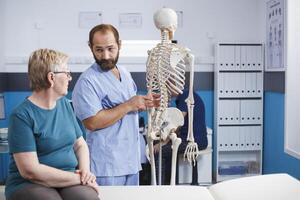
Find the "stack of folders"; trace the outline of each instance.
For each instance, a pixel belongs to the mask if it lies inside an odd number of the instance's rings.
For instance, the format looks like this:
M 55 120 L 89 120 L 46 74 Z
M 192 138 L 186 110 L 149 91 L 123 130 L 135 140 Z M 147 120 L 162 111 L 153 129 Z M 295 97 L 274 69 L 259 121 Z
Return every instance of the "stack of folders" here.
M 258 162 L 256 161 L 223 161 L 219 163 L 218 173 L 221 175 L 236 175 L 251 174 L 255 174 L 259 173 L 260 169 L 260 166 Z

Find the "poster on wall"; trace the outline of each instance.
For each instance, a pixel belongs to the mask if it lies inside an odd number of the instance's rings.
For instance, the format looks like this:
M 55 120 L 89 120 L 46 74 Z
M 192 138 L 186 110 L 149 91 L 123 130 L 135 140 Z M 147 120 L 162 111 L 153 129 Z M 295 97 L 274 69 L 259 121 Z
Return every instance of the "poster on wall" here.
M 267 10 L 266 15 L 267 13 L 266 40 L 266 71 L 284 71 L 285 69 L 284 52 L 285 48 L 284 39 L 284 31 L 285 27 L 284 20 L 284 15 L 285 11 L 284 0 L 271 0 L 267 2 Z

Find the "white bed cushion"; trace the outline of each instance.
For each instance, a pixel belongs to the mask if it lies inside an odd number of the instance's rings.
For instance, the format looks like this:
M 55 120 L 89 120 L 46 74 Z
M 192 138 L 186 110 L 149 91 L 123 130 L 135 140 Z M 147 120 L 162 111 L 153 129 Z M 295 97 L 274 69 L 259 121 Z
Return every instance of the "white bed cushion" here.
M 100 186 L 100 196 L 101 200 L 215 200 L 211 195 L 206 187 L 198 186 Z
M 5 186 L 1 185 L 0 186 L 0 200 L 5 200 L 4 189 L 5 191 Z
M 270 174 L 268 175 L 264 175 L 235 179 L 226 181 L 210 186 L 209 190 L 216 200 L 300 200 L 300 182 L 296 179 L 287 174 Z

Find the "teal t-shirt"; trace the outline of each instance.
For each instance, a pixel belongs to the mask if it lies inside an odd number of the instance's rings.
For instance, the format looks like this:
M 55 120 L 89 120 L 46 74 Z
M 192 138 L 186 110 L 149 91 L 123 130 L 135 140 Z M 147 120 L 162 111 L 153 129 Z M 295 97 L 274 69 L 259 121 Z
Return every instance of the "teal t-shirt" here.
M 9 173 L 6 185 L 5 194 L 7 198 L 15 191 L 23 187 L 30 182 L 21 176 L 18 170 L 12 155 L 15 153 L 26 152 L 36 152 L 40 163 L 59 169 L 67 171 L 74 171 L 78 163 L 73 147 L 74 144 L 77 139 L 82 136 L 82 132 L 77 122 L 71 106 L 68 100 L 63 97 L 56 102 L 56 107 L 50 110 L 43 109 L 35 105 L 27 99 L 12 112 L 9 121 L 8 138 L 10 158 Z

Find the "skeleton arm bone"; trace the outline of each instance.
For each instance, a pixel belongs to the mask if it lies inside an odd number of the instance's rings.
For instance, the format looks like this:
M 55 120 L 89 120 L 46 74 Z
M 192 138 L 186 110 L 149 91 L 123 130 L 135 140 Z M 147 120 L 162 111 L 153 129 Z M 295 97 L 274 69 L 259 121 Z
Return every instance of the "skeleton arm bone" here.
M 185 100 L 187 104 L 188 108 L 189 121 L 188 128 L 188 132 L 187 141 L 192 142 L 194 142 L 193 128 L 193 124 L 194 104 L 193 87 L 194 79 L 194 55 L 190 54 L 188 54 L 188 60 L 190 67 L 190 77 L 189 90 L 189 94 L 187 99 Z
M 187 55 L 188 63 L 190 66 L 190 77 L 189 94 L 187 99 L 185 100 L 187 104 L 188 110 L 188 115 L 189 119 L 188 123 L 188 134 L 187 138 L 188 144 L 185 151 L 184 155 L 191 164 L 192 161 L 195 166 L 197 155 L 198 157 L 198 146 L 196 142 L 195 144 L 194 137 L 193 128 L 194 100 L 193 92 L 194 74 L 194 55 L 193 55 L 189 53 Z

